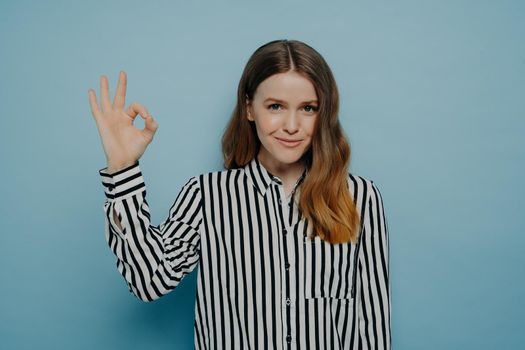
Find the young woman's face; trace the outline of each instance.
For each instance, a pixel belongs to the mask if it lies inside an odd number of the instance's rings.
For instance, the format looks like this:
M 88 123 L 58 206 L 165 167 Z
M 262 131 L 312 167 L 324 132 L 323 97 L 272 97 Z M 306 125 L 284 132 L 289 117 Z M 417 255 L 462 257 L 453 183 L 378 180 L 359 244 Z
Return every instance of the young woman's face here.
M 261 143 L 259 158 L 272 166 L 282 168 L 298 162 L 310 146 L 318 111 L 318 105 L 317 96 L 313 84 L 306 78 L 294 71 L 290 71 L 285 73 L 275 74 L 260 83 L 255 92 L 252 101 L 248 101 L 248 114 L 247 118 L 255 123 L 258 137 Z

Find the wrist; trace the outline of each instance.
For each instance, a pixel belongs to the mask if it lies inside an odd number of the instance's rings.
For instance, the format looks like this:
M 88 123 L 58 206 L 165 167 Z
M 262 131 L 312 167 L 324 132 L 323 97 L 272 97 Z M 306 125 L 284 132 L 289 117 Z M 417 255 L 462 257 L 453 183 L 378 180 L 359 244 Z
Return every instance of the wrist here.
M 108 162 L 107 168 L 107 172 L 111 175 L 115 173 L 119 172 L 127 168 L 128 168 L 137 163 L 137 161 L 128 161 L 126 162 Z

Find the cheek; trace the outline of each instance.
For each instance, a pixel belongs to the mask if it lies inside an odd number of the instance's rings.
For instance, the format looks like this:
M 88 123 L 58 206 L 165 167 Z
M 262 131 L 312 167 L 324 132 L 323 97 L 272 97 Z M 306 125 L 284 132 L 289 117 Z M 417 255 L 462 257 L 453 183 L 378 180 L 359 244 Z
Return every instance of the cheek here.
M 259 132 L 266 134 L 270 134 L 278 130 L 279 126 L 279 120 L 277 117 L 269 115 L 261 115 L 257 120 L 257 126 L 259 130 Z
M 311 119 L 313 120 L 309 120 L 304 124 L 304 129 L 306 133 L 310 136 L 312 136 L 314 132 L 315 126 L 315 119 Z

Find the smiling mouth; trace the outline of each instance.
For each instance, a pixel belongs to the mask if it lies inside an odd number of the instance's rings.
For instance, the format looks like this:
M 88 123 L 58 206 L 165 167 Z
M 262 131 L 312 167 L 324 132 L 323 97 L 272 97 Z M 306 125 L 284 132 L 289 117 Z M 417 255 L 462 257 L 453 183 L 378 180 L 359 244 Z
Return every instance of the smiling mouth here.
M 284 145 L 289 147 L 293 147 L 298 145 L 300 144 L 302 140 L 291 140 L 278 138 L 276 137 L 277 140 Z

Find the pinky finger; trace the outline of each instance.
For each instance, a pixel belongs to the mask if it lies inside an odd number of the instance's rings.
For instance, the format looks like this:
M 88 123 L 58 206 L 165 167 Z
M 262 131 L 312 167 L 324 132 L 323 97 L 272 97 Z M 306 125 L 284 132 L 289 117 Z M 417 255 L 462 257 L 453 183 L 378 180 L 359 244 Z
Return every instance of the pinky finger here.
M 101 112 L 97 102 L 96 94 L 94 90 L 93 89 L 89 89 L 88 93 L 89 97 L 90 106 L 92 114 L 95 119 L 97 119 L 101 116 Z

